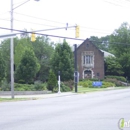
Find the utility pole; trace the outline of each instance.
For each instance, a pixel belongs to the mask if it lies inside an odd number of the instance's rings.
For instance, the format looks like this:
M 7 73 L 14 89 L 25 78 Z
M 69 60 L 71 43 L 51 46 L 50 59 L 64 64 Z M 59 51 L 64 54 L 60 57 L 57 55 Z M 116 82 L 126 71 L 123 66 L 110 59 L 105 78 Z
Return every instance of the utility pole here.
M 75 67 L 74 78 L 75 88 L 75 92 L 77 92 L 77 90 L 78 78 L 77 65 L 77 44 L 74 44 L 74 69 Z
M 11 38 L 10 41 L 10 60 L 11 64 L 10 62 L 11 76 L 11 97 L 14 98 L 14 47 L 13 38 Z M 28 0 L 21 4 L 16 7 L 13 8 L 13 0 L 11 0 L 11 12 L 10 10 L 11 16 L 11 34 L 13 31 L 13 10 L 28 2 L 31 0 Z M 34 0 L 37 1 L 41 1 L 39 0 Z
M 14 49 L 13 40 L 13 36 L 10 40 L 10 58 L 11 64 L 10 62 L 11 76 L 11 97 L 14 98 Z M 11 34 L 13 31 L 13 0 L 11 0 Z

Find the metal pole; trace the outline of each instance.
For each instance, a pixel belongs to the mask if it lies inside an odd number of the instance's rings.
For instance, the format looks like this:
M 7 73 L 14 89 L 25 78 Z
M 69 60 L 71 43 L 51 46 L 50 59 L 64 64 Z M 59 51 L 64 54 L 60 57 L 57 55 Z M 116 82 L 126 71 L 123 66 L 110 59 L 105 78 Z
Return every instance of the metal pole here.
M 60 88 L 60 71 L 58 71 L 58 93 L 61 93 Z
M 10 67 L 11 71 L 11 97 L 14 98 L 14 47 L 13 38 L 11 38 L 10 41 L 10 59 L 11 63 Z M 14 8 L 13 7 L 13 0 L 11 0 L 11 32 L 13 32 L 13 10 L 26 3 L 29 1 L 31 0 L 29 0 L 25 1 L 25 2 L 18 6 Z M 34 1 L 38 1 L 40 0 L 36 0 Z
M 75 84 L 75 92 L 77 92 L 77 86 L 78 80 L 77 82 L 78 77 L 77 68 L 77 44 L 74 44 L 74 55 L 75 59 L 74 62 L 75 74 L 74 76 L 75 80 L 74 78 Z
M 11 71 L 11 97 L 14 98 L 14 51 L 13 38 L 11 38 L 10 41 L 10 55 L 11 67 L 10 65 Z M 13 0 L 11 0 L 11 32 L 13 32 Z
M 13 8 L 13 10 L 17 8 L 30 1 L 31 0 L 29 0 L 25 1 L 25 2 L 21 4 L 16 7 Z

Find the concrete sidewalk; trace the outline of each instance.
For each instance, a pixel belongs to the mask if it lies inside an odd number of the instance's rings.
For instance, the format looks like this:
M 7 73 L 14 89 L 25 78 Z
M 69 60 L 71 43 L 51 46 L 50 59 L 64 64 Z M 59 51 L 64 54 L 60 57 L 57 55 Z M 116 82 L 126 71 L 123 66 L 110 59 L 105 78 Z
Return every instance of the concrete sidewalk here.
M 60 93 L 55 93 L 49 94 L 45 94 L 31 95 L 16 95 L 13 97 L 18 98 L 35 98 L 33 99 L 37 98 L 35 99 L 39 98 L 38 99 L 42 98 L 40 99 L 45 98 L 50 98 L 57 97 L 66 96 L 75 95 L 78 93 L 68 92 L 62 92 Z M 4 96 L 0 96 L 0 98 L 11 98 L 11 94 L 10 96 L 8 95 Z

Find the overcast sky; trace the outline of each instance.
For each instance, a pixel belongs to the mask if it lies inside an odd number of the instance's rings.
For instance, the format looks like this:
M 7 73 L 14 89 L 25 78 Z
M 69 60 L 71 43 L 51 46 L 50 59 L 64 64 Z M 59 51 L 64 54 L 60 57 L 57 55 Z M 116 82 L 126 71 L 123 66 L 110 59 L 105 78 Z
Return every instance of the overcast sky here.
M 31 29 L 35 30 L 48 29 L 58 27 L 65 27 L 67 22 L 69 26 L 73 26 L 77 23 L 80 27 L 80 36 L 79 38 L 85 39 L 90 37 L 91 36 L 99 36 L 97 37 L 105 36 L 110 34 L 116 29 L 124 22 L 126 22 L 130 23 L 130 0 L 40 0 L 39 2 L 33 1 L 35 0 L 30 0 L 30 1 L 14 10 L 14 29 L 18 29 L 23 30 L 24 28 L 30 31 Z M 0 6 L 0 27 L 6 27 L 10 28 L 10 12 L 11 0 L 2 0 Z M 43 32 L 41 33 L 56 35 L 72 37 L 75 37 L 75 32 L 74 28 L 72 29 L 65 30 L 49 31 Z M 28 0 L 14 0 L 14 7 L 18 6 L 19 5 Z M 0 28 L 0 34 L 6 33 L 8 31 L 2 30 Z M 75 43 L 78 41 L 72 41 L 72 40 L 68 42 Z M 55 38 L 55 41 L 59 41 L 59 38 Z

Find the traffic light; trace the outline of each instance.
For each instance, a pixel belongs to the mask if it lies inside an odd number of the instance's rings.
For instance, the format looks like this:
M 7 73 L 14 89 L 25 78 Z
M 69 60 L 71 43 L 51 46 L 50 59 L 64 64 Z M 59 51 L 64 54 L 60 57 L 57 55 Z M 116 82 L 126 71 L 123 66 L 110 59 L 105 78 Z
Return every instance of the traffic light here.
M 79 38 L 79 25 L 77 25 L 75 29 L 75 37 L 78 38 Z
M 36 41 L 36 37 L 34 32 L 32 32 L 31 37 L 31 41 L 34 42 Z

